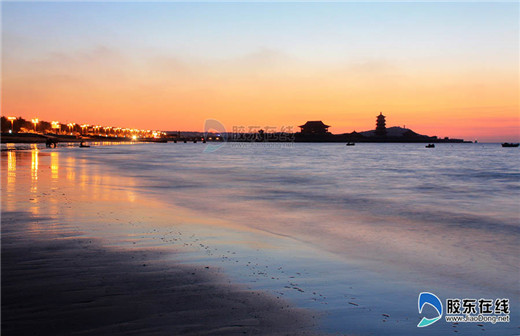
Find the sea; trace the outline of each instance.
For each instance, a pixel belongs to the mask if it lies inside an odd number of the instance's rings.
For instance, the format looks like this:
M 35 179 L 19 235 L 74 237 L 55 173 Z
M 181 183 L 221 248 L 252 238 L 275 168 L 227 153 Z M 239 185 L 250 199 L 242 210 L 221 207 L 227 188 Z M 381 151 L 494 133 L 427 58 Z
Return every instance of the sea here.
M 502 148 L 500 144 L 472 143 L 436 144 L 436 148 L 425 148 L 425 144 L 383 144 L 361 143 L 351 146 L 340 143 L 200 143 L 167 143 L 93 146 L 89 148 L 65 147 L 54 150 L 40 149 L 40 153 L 58 151 L 63 168 L 69 165 L 87 172 L 91 169 L 134 181 L 130 184 L 107 185 L 157 200 L 173 210 L 182 208 L 198 216 L 171 223 L 185 236 L 184 262 L 206 264 L 219 267 L 230 280 L 249 289 L 262 290 L 300 307 L 316 311 L 321 331 L 339 335 L 418 335 L 459 334 L 520 335 L 520 151 L 516 148 Z M 428 327 L 416 327 L 422 317 L 433 317 L 437 313 L 428 307 L 419 313 L 418 297 L 423 291 L 435 294 L 442 303 L 446 315 L 447 299 L 508 299 L 510 322 L 448 322 L 443 318 Z

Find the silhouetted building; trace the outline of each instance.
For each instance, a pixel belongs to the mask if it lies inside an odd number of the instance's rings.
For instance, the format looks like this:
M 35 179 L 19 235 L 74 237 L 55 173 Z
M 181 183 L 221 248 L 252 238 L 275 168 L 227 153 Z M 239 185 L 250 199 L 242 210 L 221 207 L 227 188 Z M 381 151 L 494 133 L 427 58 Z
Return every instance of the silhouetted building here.
M 299 126 L 301 129 L 301 134 L 306 135 L 323 135 L 328 133 L 328 128 L 331 126 L 326 125 L 321 121 L 308 121 L 303 125 Z
M 377 116 L 376 126 L 375 133 L 376 136 L 386 136 L 387 133 L 386 128 L 386 124 L 385 117 L 380 111 L 380 115 Z

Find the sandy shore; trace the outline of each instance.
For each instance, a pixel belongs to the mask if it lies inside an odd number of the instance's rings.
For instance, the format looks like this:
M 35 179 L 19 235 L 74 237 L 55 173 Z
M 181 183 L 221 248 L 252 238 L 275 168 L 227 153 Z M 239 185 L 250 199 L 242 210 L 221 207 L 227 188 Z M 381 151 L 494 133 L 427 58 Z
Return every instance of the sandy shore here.
M 316 227 L 316 238 L 324 241 L 316 245 L 307 243 L 296 226 L 291 232 L 290 222 L 311 219 L 314 208 L 291 210 L 292 199 L 270 198 L 281 205 L 279 209 L 246 200 L 238 201 L 229 196 L 255 196 L 258 190 L 241 194 L 239 188 L 225 192 L 223 188 L 198 188 L 203 183 L 245 187 L 239 180 L 248 178 L 229 170 L 225 160 L 214 162 L 215 158 L 197 156 L 201 148 L 188 145 L 181 150 L 173 146 L 137 144 L 121 146 L 93 146 L 85 150 L 67 148 L 2 152 L 2 332 L 6 335 L 136 334 L 197 335 L 211 334 L 296 335 L 327 333 L 338 335 L 417 335 L 420 316 L 417 310 L 417 293 L 427 290 L 445 297 L 479 298 L 516 297 L 505 290 L 498 292 L 481 285 L 477 288 L 466 284 L 463 274 L 459 280 L 407 277 L 390 265 L 380 270 L 364 260 L 339 257 L 321 246 L 331 240 Z M 507 335 L 515 334 L 519 324 L 464 323 L 455 324 L 441 322 L 420 331 L 422 336 L 443 334 L 472 335 L 478 334 Z M 231 166 L 245 157 L 231 155 Z M 512 321 L 518 321 L 517 310 L 512 310 Z M 176 165 L 165 165 L 164 160 L 175 160 Z M 261 221 L 265 223 L 259 230 L 253 226 Z M 186 164 L 195 157 L 195 165 Z M 351 217 L 349 229 L 355 227 Z M 258 169 L 247 168 L 247 174 Z M 408 274 L 416 273 L 411 266 Z
M 77 182 L 77 175 L 71 180 L 73 168 L 68 173 L 59 175 L 53 170 L 52 157 L 44 156 L 36 161 L 34 152 L 18 152 L 2 155 L 2 179 L 3 185 L 2 210 L 2 335 L 110 335 L 114 334 L 137 335 L 302 335 L 315 334 L 313 313 L 293 307 L 289 303 L 260 291 L 249 290 L 242 286 L 229 283 L 228 278 L 212 266 L 189 265 L 173 260 L 182 258 L 182 254 L 177 255 L 174 249 L 156 249 L 138 245 L 132 249 L 111 247 L 108 236 L 98 237 L 84 231 L 89 219 L 100 227 L 112 225 L 110 219 L 100 219 L 107 214 L 125 215 L 119 203 L 106 204 L 106 198 L 96 199 L 95 193 L 101 190 L 89 190 L 89 186 Z M 134 221 L 136 211 L 147 211 L 146 206 L 135 205 L 123 220 Z M 108 194 L 121 196 L 124 192 L 113 190 Z M 12 160 L 7 155 L 15 156 L 15 169 Z M 92 214 L 86 213 L 85 208 L 92 209 Z M 78 217 L 72 216 L 76 210 Z

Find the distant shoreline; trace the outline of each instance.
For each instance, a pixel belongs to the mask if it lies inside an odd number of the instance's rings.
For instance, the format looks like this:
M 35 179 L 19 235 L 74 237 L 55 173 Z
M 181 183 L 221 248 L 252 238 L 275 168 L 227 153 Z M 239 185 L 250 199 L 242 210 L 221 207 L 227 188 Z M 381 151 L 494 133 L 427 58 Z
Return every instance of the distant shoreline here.
M 89 142 L 200 142 L 235 142 L 254 143 L 258 142 L 281 143 L 343 143 L 347 142 L 364 143 L 472 143 L 472 141 L 465 141 L 461 139 L 418 139 L 398 137 L 387 137 L 383 138 L 373 137 L 369 137 L 354 140 L 340 135 L 333 135 L 325 138 L 319 137 L 312 138 L 296 136 L 288 140 L 268 139 L 258 139 L 254 137 L 255 134 L 251 134 L 252 136 L 235 139 L 233 138 L 226 140 L 214 141 L 200 137 L 172 138 L 170 137 L 157 139 L 149 138 L 151 139 L 143 138 L 137 140 L 126 137 L 107 137 L 99 136 L 93 137 L 91 136 L 79 138 L 75 136 L 57 136 L 51 135 L 47 136 L 33 133 L 15 133 L 17 134 L 2 133 L 0 142 L 4 144 L 11 143 L 33 144 L 44 143 L 50 138 L 57 143 L 79 143 L 84 141 Z
M 50 137 L 57 142 L 80 142 L 84 141 L 113 142 L 121 142 L 126 141 L 130 142 L 133 140 L 131 138 L 115 137 L 91 137 L 79 138 L 75 136 L 45 136 L 40 134 L 32 133 L 17 133 L 13 134 L 5 133 L 1 133 L 1 143 L 24 143 L 28 144 L 37 143 L 45 143 Z
M 434 143 L 438 144 L 447 143 L 494 143 L 498 144 L 506 142 L 516 143 L 517 141 L 477 142 L 469 141 L 461 139 L 437 139 L 430 137 L 426 139 L 422 138 L 417 139 L 405 137 L 367 137 L 355 140 L 346 138 L 342 135 L 331 135 L 334 137 L 322 138 L 319 137 L 315 138 L 295 137 L 291 140 L 263 139 L 254 138 L 255 133 L 248 137 L 238 138 L 230 138 L 226 140 L 212 140 L 210 136 L 207 140 L 202 136 L 194 136 L 179 138 L 168 137 L 156 139 L 152 138 L 148 138 L 134 139 L 126 137 L 120 137 L 88 136 L 80 138 L 73 136 L 62 136 L 56 137 L 52 135 L 47 136 L 33 133 L 15 133 L 17 134 L 2 133 L 0 139 L 2 144 L 44 144 L 50 136 L 57 143 L 76 143 L 87 142 L 91 143 L 95 142 L 118 143 L 154 143 L 159 142 L 163 143 L 170 142 L 200 142 L 223 143 L 227 142 L 232 143 L 345 143 L 349 142 L 358 143 Z

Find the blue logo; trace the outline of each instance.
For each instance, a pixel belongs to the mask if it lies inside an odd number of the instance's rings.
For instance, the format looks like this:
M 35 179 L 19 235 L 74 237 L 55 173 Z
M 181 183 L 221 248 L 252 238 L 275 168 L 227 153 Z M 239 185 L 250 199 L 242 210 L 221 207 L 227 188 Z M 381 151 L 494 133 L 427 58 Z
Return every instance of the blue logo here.
M 433 307 L 439 315 L 433 318 L 429 318 L 423 317 L 417 326 L 418 327 L 426 327 L 436 322 L 442 317 L 443 313 L 443 307 L 442 303 L 438 297 L 434 294 L 427 292 L 420 292 L 418 299 L 418 307 L 419 313 L 421 313 L 425 305 L 429 305 Z

